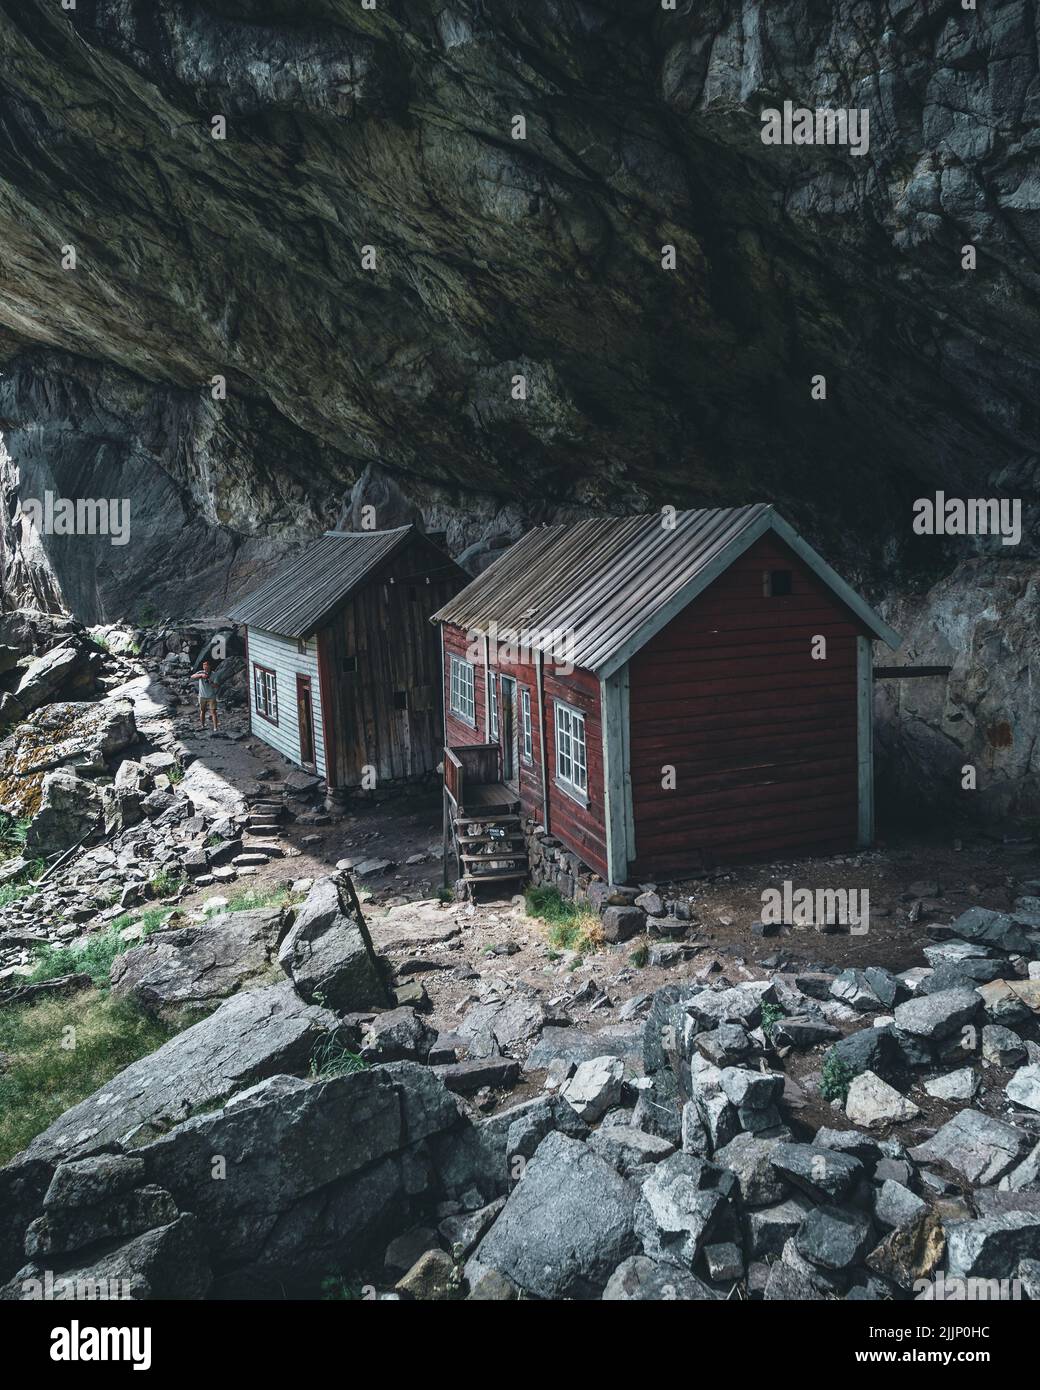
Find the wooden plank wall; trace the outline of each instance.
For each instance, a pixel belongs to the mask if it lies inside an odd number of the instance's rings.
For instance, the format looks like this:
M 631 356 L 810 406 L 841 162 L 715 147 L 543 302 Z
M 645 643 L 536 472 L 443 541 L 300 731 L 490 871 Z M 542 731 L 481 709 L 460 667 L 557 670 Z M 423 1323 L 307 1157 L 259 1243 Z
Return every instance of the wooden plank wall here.
M 436 574 L 426 548 L 406 548 L 355 594 L 327 630 L 329 684 L 335 703 L 333 730 L 337 784 L 344 786 L 357 785 L 366 766 L 374 767 L 380 781 L 414 778 L 434 770 L 441 761 L 440 659 L 438 630 L 428 618 L 459 589 L 460 579 Z M 358 672 L 349 675 L 343 668 L 345 658 L 357 656 Z M 407 692 L 407 709 L 395 709 L 394 696 L 397 691 Z
M 296 639 L 289 639 L 250 627 L 248 641 L 249 669 L 248 674 L 252 732 L 296 764 L 300 765 L 300 745 L 296 688 L 297 674 L 310 677 L 315 741 L 316 769 L 319 776 L 325 777 L 323 712 L 318 674 L 317 645 L 314 637 L 308 641 L 306 653 L 298 652 Z M 277 728 L 256 711 L 253 672 L 254 663 L 276 671 L 279 714 L 279 722 Z
M 712 585 L 648 643 L 630 662 L 632 782 L 636 856 L 630 872 L 640 878 L 696 867 L 703 851 L 716 860 L 758 859 L 793 850 L 832 852 L 855 848 L 857 833 L 857 699 L 856 638 L 866 629 L 785 545 L 772 535 L 761 538 Z M 791 570 L 794 590 L 789 596 L 765 597 L 762 572 L 773 569 Z M 818 633 L 827 638 L 827 660 L 812 660 L 810 639 Z M 675 766 L 676 789 L 662 789 L 662 767 Z
M 607 878 L 602 725 L 599 682 L 596 677 L 578 668 L 567 676 L 555 674 L 550 666 L 545 670 L 545 695 L 551 831 L 593 869 Z M 573 797 L 555 784 L 555 705 L 556 698 L 585 713 L 588 772 L 588 809 L 582 807 Z

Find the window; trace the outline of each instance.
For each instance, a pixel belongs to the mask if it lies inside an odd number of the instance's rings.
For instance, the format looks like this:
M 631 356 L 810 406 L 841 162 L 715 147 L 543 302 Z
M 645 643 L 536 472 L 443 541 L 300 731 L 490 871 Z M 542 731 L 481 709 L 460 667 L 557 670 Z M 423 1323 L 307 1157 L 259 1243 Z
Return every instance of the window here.
M 788 570 L 774 570 L 764 572 L 763 577 L 764 583 L 763 588 L 764 596 L 771 597 L 791 595 L 792 591 L 792 572 Z
M 529 763 L 533 760 L 533 746 L 530 690 L 522 687 L 521 692 L 522 731 L 522 758 Z
M 489 678 L 490 724 L 490 739 L 496 742 L 499 738 L 499 722 L 498 689 L 496 676 L 492 673 Z
M 341 665 L 341 674 L 353 674 L 357 673 L 358 667 L 358 658 L 354 656 L 342 658 Z
M 301 654 L 306 655 L 307 651 L 307 640 L 302 637 L 298 639 L 297 646 L 298 653 Z
M 556 740 L 556 767 L 557 781 L 563 788 L 585 800 L 587 796 L 587 756 L 585 726 L 585 715 L 574 709 L 558 702 L 555 706 Z
M 452 655 L 451 662 L 450 687 L 450 710 L 475 728 L 474 665 Z
M 278 724 L 277 676 L 274 670 L 258 665 L 254 662 L 254 700 L 256 712 L 263 718 L 276 725 Z
M 406 690 L 394 691 L 394 708 L 397 710 L 408 710 L 408 698 Z

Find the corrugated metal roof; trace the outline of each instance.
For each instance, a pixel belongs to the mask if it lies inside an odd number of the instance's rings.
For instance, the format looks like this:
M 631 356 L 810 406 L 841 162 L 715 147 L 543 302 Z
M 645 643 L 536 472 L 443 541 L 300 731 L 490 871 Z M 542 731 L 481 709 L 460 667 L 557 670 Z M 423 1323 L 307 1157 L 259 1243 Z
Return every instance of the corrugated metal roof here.
M 231 620 L 287 637 L 306 637 L 324 624 L 339 604 L 385 559 L 416 530 L 412 525 L 384 532 L 327 532 L 287 563 L 263 585 L 237 603 L 227 614 Z
M 550 654 L 561 633 L 570 635 L 569 660 L 592 672 L 617 664 L 643 632 L 648 638 L 675 601 L 696 595 L 698 579 L 707 584 L 751 541 L 772 527 L 786 538 L 795 535 L 767 503 L 743 507 L 693 510 L 675 513 L 675 527 L 664 526 L 661 513 L 623 518 L 596 518 L 572 524 L 545 527 L 528 533 L 433 616 L 433 620 L 450 622 L 471 632 L 487 633 L 492 629 L 536 630 L 530 646 Z M 799 552 L 846 603 L 883 637 L 891 633 L 858 596 L 797 536 Z

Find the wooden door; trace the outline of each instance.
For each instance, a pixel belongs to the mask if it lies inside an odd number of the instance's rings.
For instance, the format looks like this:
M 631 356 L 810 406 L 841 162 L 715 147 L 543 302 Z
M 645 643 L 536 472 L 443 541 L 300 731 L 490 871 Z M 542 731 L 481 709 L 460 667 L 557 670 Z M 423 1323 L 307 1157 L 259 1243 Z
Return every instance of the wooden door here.
M 515 679 L 502 675 L 499 680 L 501 696 L 500 723 L 500 738 L 502 753 L 502 781 L 516 790 L 518 785 L 517 710 L 517 687 Z
M 296 679 L 297 708 L 300 748 L 300 760 L 304 765 L 311 766 L 315 765 L 315 750 L 311 682 L 310 677 L 298 675 Z

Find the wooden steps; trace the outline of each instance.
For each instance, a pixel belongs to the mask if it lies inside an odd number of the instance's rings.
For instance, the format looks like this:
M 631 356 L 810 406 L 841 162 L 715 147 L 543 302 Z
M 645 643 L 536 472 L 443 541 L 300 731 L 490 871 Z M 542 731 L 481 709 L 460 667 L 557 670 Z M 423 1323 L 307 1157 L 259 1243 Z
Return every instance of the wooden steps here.
M 461 872 L 461 880 L 472 893 L 474 885 L 527 879 L 529 869 L 527 850 L 520 828 L 520 816 L 511 813 L 497 814 L 490 811 L 483 816 L 465 815 L 453 819 L 454 842 Z

